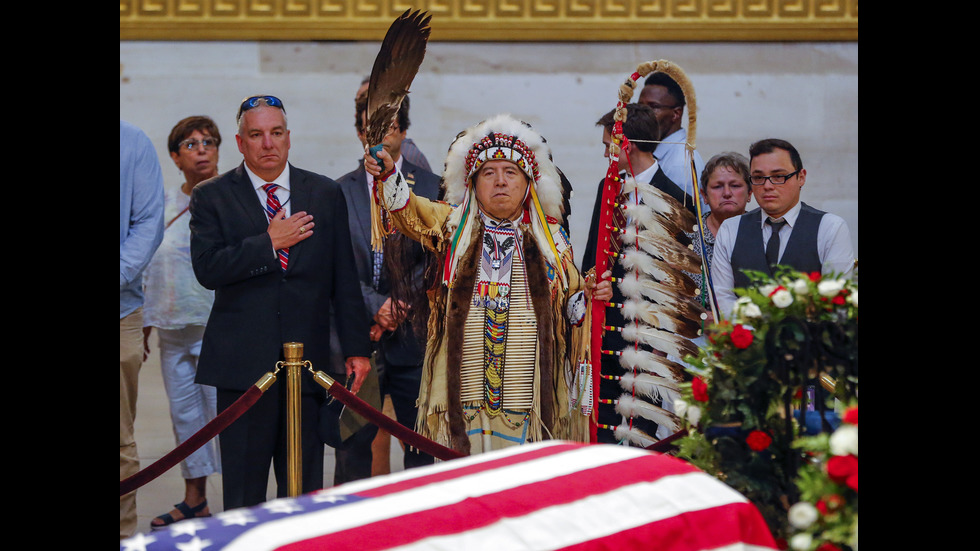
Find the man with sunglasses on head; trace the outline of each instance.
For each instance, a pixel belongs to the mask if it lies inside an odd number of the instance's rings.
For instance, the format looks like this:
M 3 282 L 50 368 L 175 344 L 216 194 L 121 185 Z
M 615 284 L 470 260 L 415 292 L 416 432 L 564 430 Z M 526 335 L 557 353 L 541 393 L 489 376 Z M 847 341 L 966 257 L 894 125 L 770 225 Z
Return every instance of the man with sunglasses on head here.
M 283 358 L 283 342 L 303 343 L 303 358 L 319 370 L 330 365 L 330 306 L 340 314 L 337 326 L 347 374 L 353 374 L 352 392 L 358 392 L 370 367 L 367 315 L 358 282 L 343 193 L 335 180 L 289 165 L 290 136 L 283 101 L 273 96 L 247 97 L 238 108 L 236 142 L 244 160 L 240 166 L 195 187 L 190 200 L 191 252 L 195 275 L 204 287 L 215 290 L 215 299 L 203 338 L 196 383 L 217 387 L 217 412 L 225 411 Z M 278 484 L 277 497 L 288 496 L 287 461 L 286 382 L 282 376 L 244 414 L 222 432 L 219 439 L 225 510 L 264 503 L 271 462 Z M 301 412 L 302 493 L 322 488 L 324 447 L 317 434 L 317 413 L 326 396 L 307 369 L 302 370 Z
M 715 245 L 712 267 L 712 276 L 721 315 L 728 317 L 737 298 L 732 289 L 751 286 L 751 282 L 742 270 L 751 270 L 775 275 L 775 265 L 786 266 L 805 273 L 837 274 L 850 277 L 854 269 L 854 256 L 847 223 L 840 217 L 814 208 L 800 201 L 800 194 L 807 177 L 799 152 L 789 142 L 778 139 L 765 139 L 750 145 L 750 182 L 753 194 L 760 207 L 740 216 L 727 219 L 720 226 Z

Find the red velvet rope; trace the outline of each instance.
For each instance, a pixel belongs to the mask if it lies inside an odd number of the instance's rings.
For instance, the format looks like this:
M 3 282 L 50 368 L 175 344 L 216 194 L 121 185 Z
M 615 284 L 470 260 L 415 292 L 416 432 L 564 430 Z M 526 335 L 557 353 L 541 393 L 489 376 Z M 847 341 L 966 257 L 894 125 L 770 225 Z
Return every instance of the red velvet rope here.
M 461 453 L 424 437 L 380 412 L 348 390 L 341 384 L 333 384 L 326 390 L 329 394 L 367 419 L 408 445 L 412 446 L 441 460 L 449 460 L 465 456 Z
M 263 392 L 258 386 L 251 386 L 239 399 L 197 432 L 170 452 L 148 467 L 120 482 L 120 497 L 133 491 L 161 475 L 184 459 L 218 434 L 236 420 L 260 398 Z

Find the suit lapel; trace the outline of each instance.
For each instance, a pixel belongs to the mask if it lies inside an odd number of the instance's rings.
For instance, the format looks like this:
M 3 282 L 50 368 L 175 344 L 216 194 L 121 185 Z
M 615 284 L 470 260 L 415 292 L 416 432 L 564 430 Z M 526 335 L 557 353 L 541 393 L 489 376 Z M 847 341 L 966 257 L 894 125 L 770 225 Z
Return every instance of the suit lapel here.
M 232 193 L 246 214 L 250 226 L 254 228 L 260 228 L 264 231 L 268 226 L 269 222 L 267 214 L 265 214 L 265 205 L 259 201 L 254 187 L 245 170 L 243 162 L 235 171 L 235 178 Z
M 314 223 L 316 223 L 318 217 L 325 217 L 328 213 L 318 213 L 310 211 L 310 206 L 312 202 L 312 182 L 306 178 L 305 174 L 296 169 L 291 164 L 287 165 L 290 172 L 290 198 L 291 208 L 290 212 L 293 214 L 303 211 L 314 215 Z M 306 248 L 302 246 L 302 241 L 289 249 L 289 260 L 286 271 L 287 273 L 293 268 L 294 264 Z M 308 239 L 316 238 L 316 234 Z
M 370 219 L 370 210 L 371 204 L 366 182 L 366 174 L 362 166 L 355 172 L 349 188 L 351 200 L 351 212 L 347 214 L 354 219 L 357 227 L 361 231 L 352 233 L 358 237 L 365 236 L 369 236 L 371 228 Z

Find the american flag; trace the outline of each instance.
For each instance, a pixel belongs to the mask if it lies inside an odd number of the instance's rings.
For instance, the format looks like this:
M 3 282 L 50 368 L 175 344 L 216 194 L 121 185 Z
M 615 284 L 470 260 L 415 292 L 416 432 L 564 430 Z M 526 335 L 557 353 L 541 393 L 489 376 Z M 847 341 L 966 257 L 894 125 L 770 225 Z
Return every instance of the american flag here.
M 292 498 L 275 499 L 253 507 L 230 510 L 204 519 L 187 519 L 166 529 L 121 540 L 120 551 L 213 551 L 398 550 L 402 551 L 625 550 L 688 551 L 700 550 L 753 551 L 778 549 L 759 511 L 742 494 L 677 458 L 626 446 L 550 441 L 528 444 L 357 481 Z

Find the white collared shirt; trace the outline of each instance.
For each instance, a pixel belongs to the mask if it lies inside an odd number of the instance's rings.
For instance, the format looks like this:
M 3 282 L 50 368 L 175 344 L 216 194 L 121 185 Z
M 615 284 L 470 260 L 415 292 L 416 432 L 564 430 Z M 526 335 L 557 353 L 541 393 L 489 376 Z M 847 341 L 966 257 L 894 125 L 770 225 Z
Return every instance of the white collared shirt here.
M 244 164 L 245 170 L 251 182 L 262 207 L 264 213 L 268 195 L 263 186 L 269 183 L 273 183 L 281 186 L 274 191 L 279 200 L 286 217 L 291 216 L 290 195 L 290 180 L 289 178 L 290 168 L 288 164 L 277 178 L 270 182 L 265 181 L 250 170 L 247 164 Z

